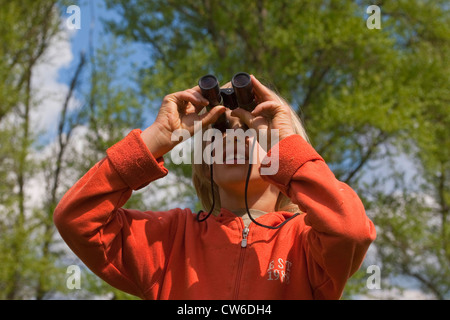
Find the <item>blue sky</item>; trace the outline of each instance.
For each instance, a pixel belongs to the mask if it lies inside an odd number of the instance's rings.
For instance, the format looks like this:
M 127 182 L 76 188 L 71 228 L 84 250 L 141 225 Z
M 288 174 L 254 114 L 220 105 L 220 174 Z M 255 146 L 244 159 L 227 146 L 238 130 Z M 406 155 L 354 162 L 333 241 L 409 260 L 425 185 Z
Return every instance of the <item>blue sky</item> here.
M 89 38 L 91 30 L 91 23 L 93 22 L 92 18 L 95 16 L 94 22 L 97 18 L 97 11 L 101 14 L 102 10 L 94 10 L 94 16 L 91 8 L 99 6 L 94 4 L 94 2 L 90 3 L 86 1 L 74 1 L 74 4 L 80 6 L 81 20 L 81 29 L 73 31 L 73 34 L 71 40 L 72 52 L 74 58 L 69 68 L 62 68 L 60 71 L 60 81 L 65 83 L 69 81 L 70 77 L 70 72 L 67 71 L 74 69 L 79 62 L 79 56 L 80 52 L 84 52 L 87 54 L 89 51 Z M 97 40 L 100 35 L 101 30 L 99 21 L 96 21 L 96 26 L 94 25 L 92 29 L 93 31 L 93 38 Z M 64 24 L 71 15 L 66 12 L 67 7 L 63 7 L 62 9 L 63 13 L 62 18 Z M 100 1 L 96 3 L 103 3 L 103 1 Z
M 80 60 L 80 53 L 84 52 L 89 60 L 96 49 L 100 47 L 104 44 L 113 40 L 113 37 L 105 30 L 102 20 L 111 19 L 120 20 L 120 16 L 113 11 L 107 10 L 103 0 L 82 0 L 78 1 L 74 0 L 71 4 L 80 6 L 81 24 L 81 29 L 72 31 L 71 44 L 71 48 L 73 59 L 68 67 L 59 69 L 59 82 L 69 84 L 70 81 Z M 129 77 L 134 75 L 137 69 L 131 65 L 135 64 L 139 67 L 150 65 L 150 56 L 145 46 L 135 43 L 127 43 L 126 46 L 122 46 L 119 50 L 123 49 L 130 53 L 126 58 L 121 58 L 119 65 L 118 75 L 115 80 L 120 81 L 121 86 L 126 87 L 135 85 L 135 83 L 129 81 Z M 80 84 L 79 91 L 86 91 L 89 87 L 89 79 L 90 65 L 88 64 L 84 71 L 84 77 Z M 64 24 L 71 17 L 72 13 L 66 13 L 67 7 L 62 7 L 62 19 Z M 146 116 L 146 125 L 150 124 L 154 117 L 151 113 Z
M 72 69 L 76 67 L 79 61 L 80 52 L 85 52 L 88 56 L 93 53 L 91 51 L 99 47 L 106 41 L 110 41 L 111 37 L 105 29 L 101 20 L 120 20 L 120 16 L 111 10 L 107 10 L 103 0 L 99 0 L 93 1 L 86 0 L 72 2 L 80 7 L 81 19 L 81 29 L 73 31 L 73 35 L 71 39 L 72 51 L 74 58 L 69 68 Z M 144 45 L 140 45 L 136 43 L 126 43 L 126 49 L 132 52 L 125 64 L 121 64 L 123 71 L 130 71 L 131 63 L 136 63 L 140 66 L 149 64 L 149 54 L 147 54 Z M 67 82 L 68 80 L 66 76 L 68 69 L 62 69 L 60 73 L 60 81 Z M 64 24 L 71 14 L 66 12 L 67 7 L 62 7 L 63 13 L 62 17 Z

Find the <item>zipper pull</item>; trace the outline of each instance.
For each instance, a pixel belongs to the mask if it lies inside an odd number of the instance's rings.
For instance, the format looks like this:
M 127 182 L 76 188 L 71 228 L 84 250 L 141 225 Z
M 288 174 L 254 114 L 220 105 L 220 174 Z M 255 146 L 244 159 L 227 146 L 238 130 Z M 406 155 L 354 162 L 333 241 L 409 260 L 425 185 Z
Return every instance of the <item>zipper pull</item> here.
M 241 243 L 241 247 L 243 248 L 247 247 L 247 238 L 249 233 L 249 229 L 246 225 L 243 231 L 243 237 Z

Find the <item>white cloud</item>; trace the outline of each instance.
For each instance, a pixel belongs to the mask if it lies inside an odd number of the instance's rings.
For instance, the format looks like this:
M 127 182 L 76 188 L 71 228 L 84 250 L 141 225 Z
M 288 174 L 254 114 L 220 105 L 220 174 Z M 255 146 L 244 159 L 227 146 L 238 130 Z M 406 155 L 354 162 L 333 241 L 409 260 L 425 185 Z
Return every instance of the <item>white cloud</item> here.
M 32 78 L 33 100 L 35 107 L 30 114 L 34 132 L 39 132 L 50 136 L 56 132 L 58 118 L 66 96 L 69 90 L 69 85 L 59 81 L 59 73 L 62 68 L 68 68 L 74 59 L 72 51 L 71 37 L 75 34 L 64 27 L 59 35 L 52 39 L 48 48 L 35 67 Z M 72 100 L 69 107 L 72 108 L 78 104 L 77 100 Z
M 63 27 L 60 33 L 52 39 L 47 50 L 40 59 L 33 70 L 32 79 L 32 88 L 33 92 L 32 97 L 34 106 L 30 112 L 31 128 L 34 133 L 38 133 L 43 135 L 45 141 L 49 141 L 47 145 L 33 156 L 36 159 L 44 159 L 55 148 L 54 139 L 56 132 L 60 113 L 64 103 L 65 98 L 69 90 L 69 85 L 59 81 L 59 73 L 62 68 L 68 68 L 73 60 L 71 39 L 75 32 Z M 42 202 L 45 198 L 44 177 L 37 175 L 28 181 L 26 186 L 27 194 L 27 203 L 32 207 Z M 73 98 L 68 108 L 73 108 L 80 103 Z

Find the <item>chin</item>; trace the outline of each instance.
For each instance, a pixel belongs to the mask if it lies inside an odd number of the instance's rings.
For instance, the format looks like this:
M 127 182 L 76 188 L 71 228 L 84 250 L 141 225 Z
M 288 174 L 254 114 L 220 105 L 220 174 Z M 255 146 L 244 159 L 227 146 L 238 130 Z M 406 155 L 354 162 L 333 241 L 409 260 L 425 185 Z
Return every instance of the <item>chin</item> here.
M 236 187 L 240 186 L 244 187 L 246 179 L 248 172 L 248 164 L 238 164 L 235 163 L 231 164 L 214 164 L 214 181 L 219 187 L 227 185 Z M 257 182 L 265 182 L 261 177 L 258 170 L 259 166 L 258 164 L 254 164 L 252 168 L 252 172 L 250 178 L 250 184 Z

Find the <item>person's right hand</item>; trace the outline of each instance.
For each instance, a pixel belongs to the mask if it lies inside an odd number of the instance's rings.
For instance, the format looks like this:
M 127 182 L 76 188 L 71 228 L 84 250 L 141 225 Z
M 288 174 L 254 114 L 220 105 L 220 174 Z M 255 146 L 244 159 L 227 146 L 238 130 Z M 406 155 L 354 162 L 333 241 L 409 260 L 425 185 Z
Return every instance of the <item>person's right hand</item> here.
M 162 156 L 168 152 L 181 141 L 172 141 L 172 135 L 176 130 L 183 129 L 188 131 L 191 136 L 194 134 L 194 121 L 202 121 L 202 127 L 205 127 L 215 122 L 218 118 L 227 109 L 223 106 L 217 106 L 204 114 L 199 115 L 200 111 L 208 104 L 208 100 L 202 96 L 200 88 L 197 85 L 196 87 L 183 91 L 170 94 L 164 98 L 160 109 L 155 121 L 152 125 L 142 132 L 141 136 L 152 154 L 157 158 Z

